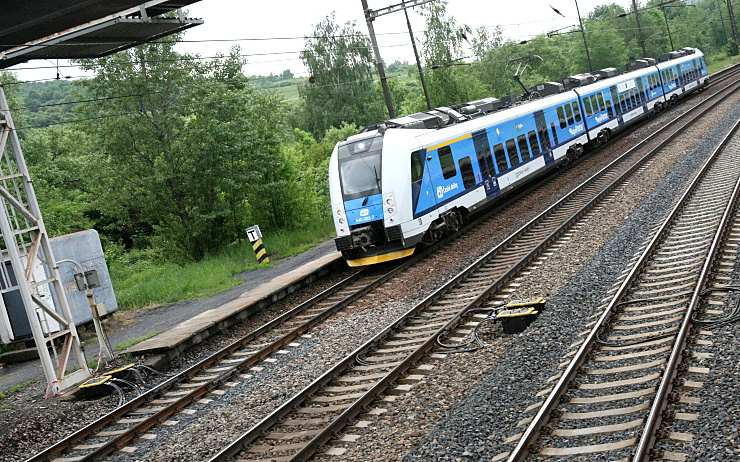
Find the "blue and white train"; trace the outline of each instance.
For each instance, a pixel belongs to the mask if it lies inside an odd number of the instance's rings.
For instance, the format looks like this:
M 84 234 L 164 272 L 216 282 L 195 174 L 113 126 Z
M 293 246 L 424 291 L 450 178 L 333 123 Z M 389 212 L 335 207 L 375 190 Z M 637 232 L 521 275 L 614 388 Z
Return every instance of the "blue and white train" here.
M 504 108 L 501 102 L 493 97 L 453 108 L 444 107 L 388 121 L 339 143 L 333 152 L 328 166 L 332 212 L 337 234 L 336 245 L 350 266 L 362 266 L 410 256 L 420 243 L 432 243 L 446 233 L 458 230 L 468 214 L 497 200 L 507 193 L 554 167 L 579 156 L 585 148 L 606 142 L 612 134 L 676 101 L 682 96 L 707 86 L 708 72 L 703 53 L 692 47 L 665 55 L 658 64 L 652 59 L 637 60 L 630 71 L 619 75 L 613 68 L 564 80 L 568 90 L 555 83 L 538 86 L 544 97 Z

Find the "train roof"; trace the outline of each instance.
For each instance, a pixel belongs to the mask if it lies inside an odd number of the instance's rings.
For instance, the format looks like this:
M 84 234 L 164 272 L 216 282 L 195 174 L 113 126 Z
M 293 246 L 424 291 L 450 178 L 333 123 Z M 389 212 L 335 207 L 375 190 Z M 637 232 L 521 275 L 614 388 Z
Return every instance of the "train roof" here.
M 612 68 L 600 70 L 594 74 L 581 74 L 565 78 L 562 84 L 551 82 L 549 88 L 559 92 L 521 103 L 515 96 L 499 99 L 492 97 L 466 103 L 457 106 L 437 108 L 427 111 L 400 117 L 367 128 L 362 132 L 347 138 L 346 143 L 384 134 L 388 129 L 395 133 L 405 133 L 409 139 L 414 139 L 422 146 L 452 139 L 541 110 L 547 109 L 578 97 L 578 95 L 605 89 L 623 82 L 654 72 L 658 69 L 662 69 L 704 56 L 700 49 L 687 47 L 680 50 L 667 53 L 662 56 L 658 64 L 655 59 L 646 58 L 633 61 L 630 66 L 640 66 L 640 68 L 616 75 L 617 70 Z
M 680 51 L 689 52 L 689 53 L 682 56 L 663 61 L 657 65 L 660 70 L 673 66 L 673 65 L 683 63 L 695 59 L 705 56 L 700 50 L 696 48 L 686 47 Z M 670 53 L 663 56 L 670 55 Z M 691 50 L 691 52 L 688 51 Z
M 416 139 L 423 145 L 433 143 L 440 140 L 453 139 L 460 136 L 490 127 L 490 126 L 518 118 L 540 110 L 546 109 L 577 98 L 577 94 L 573 91 L 568 91 L 560 93 L 524 103 L 513 107 L 449 126 L 434 130 L 414 130 Z

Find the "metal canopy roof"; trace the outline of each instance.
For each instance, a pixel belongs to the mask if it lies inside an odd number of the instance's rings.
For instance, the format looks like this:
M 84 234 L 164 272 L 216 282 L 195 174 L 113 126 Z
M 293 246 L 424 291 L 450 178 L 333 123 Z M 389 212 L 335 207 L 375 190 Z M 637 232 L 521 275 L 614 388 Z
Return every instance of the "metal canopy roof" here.
M 155 0 L 146 2 L 141 0 L 7 0 L 0 5 L 0 68 L 5 68 L 35 58 L 59 59 L 70 58 L 93 58 L 102 56 L 201 24 L 201 20 L 159 18 L 155 17 L 195 3 L 200 0 Z M 144 6 L 144 15 L 139 9 Z

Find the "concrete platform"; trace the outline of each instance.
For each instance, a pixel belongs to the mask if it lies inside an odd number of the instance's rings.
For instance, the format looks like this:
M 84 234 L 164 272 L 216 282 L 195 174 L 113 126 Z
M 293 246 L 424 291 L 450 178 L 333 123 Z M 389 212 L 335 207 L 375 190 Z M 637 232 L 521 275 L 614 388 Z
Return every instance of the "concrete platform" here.
M 342 263 L 340 252 L 331 252 L 299 266 L 268 281 L 264 282 L 233 299 L 217 307 L 203 312 L 151 338 L 129 348 L 126 352 L 137 356 L 146 355 L 153 355 L 157 357 L 152 363 L 160 367 L 190 348 L 218 332 L 222 331 L 283 298 L 289 294 L 328 273 L 334 268 Z

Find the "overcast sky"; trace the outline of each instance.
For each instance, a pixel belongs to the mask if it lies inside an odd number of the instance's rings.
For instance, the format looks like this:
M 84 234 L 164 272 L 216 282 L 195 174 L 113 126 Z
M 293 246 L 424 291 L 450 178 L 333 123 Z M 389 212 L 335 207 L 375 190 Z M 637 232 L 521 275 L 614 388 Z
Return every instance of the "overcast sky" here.
M 273 37 L 290 37 L 310 35 L 314 24 L 334 11 L 339 22 L 356 21 L 360 31 L 366 32 L 360 0 L 265 1 L 231 0 L 203 0 L 189 8 L 187 16 L 204 19 L 205 23 L 186 32 L 183 40 L 226 40 Z M 577 23 L 575 4 L 573 0 L 448 0 L 448 10 L 459 22 L 473 28 L 502 26 L 506 38 L 521 40 L 531 36 Z M 278 73 L 288 68 L 297 74 L 306 75 L 297 53 L 287 54 L 282 53 L 300 51 L 305 42 L 301 39 L 287 40 L 183 43 L 177 45 L 179 50 L 206 56 L 227 52 L 232 45 L 239 44 L 244 54 L 269 54 L 262 56 L 249 56 L 245 72 L 249 74 L 261 74 Z M 386 64 L 395 60 L 412 61 L 413 55 L 408 36 L 401 33 L 406 31 L 405 17 L 401 12 L 377 19 L 375 25 L 382 56 Z M 57 72 L 53 69 L 17 71 L 17 77 L 23 80 L 53 78 Z M 580 11 L 584 16 L 597 5 L 614 2 L 628 7 L 631 0 L 579 0 Z M 418 40 L 424 27 L 423 18 L 412 12 L 411 19 L 414 30 L 419 31 Z M 369 7 L 374 9 L 397 3 L 401 0 L 369 0 Z M 16 66 L 18 68 L 54 65 L 49 60 L 38 60 Z M 62 69 L 62 74 L 75 76 L 83 74 L 77 69 Z M 565 14 L 564 18 L 551 11 L 549 4 Z

